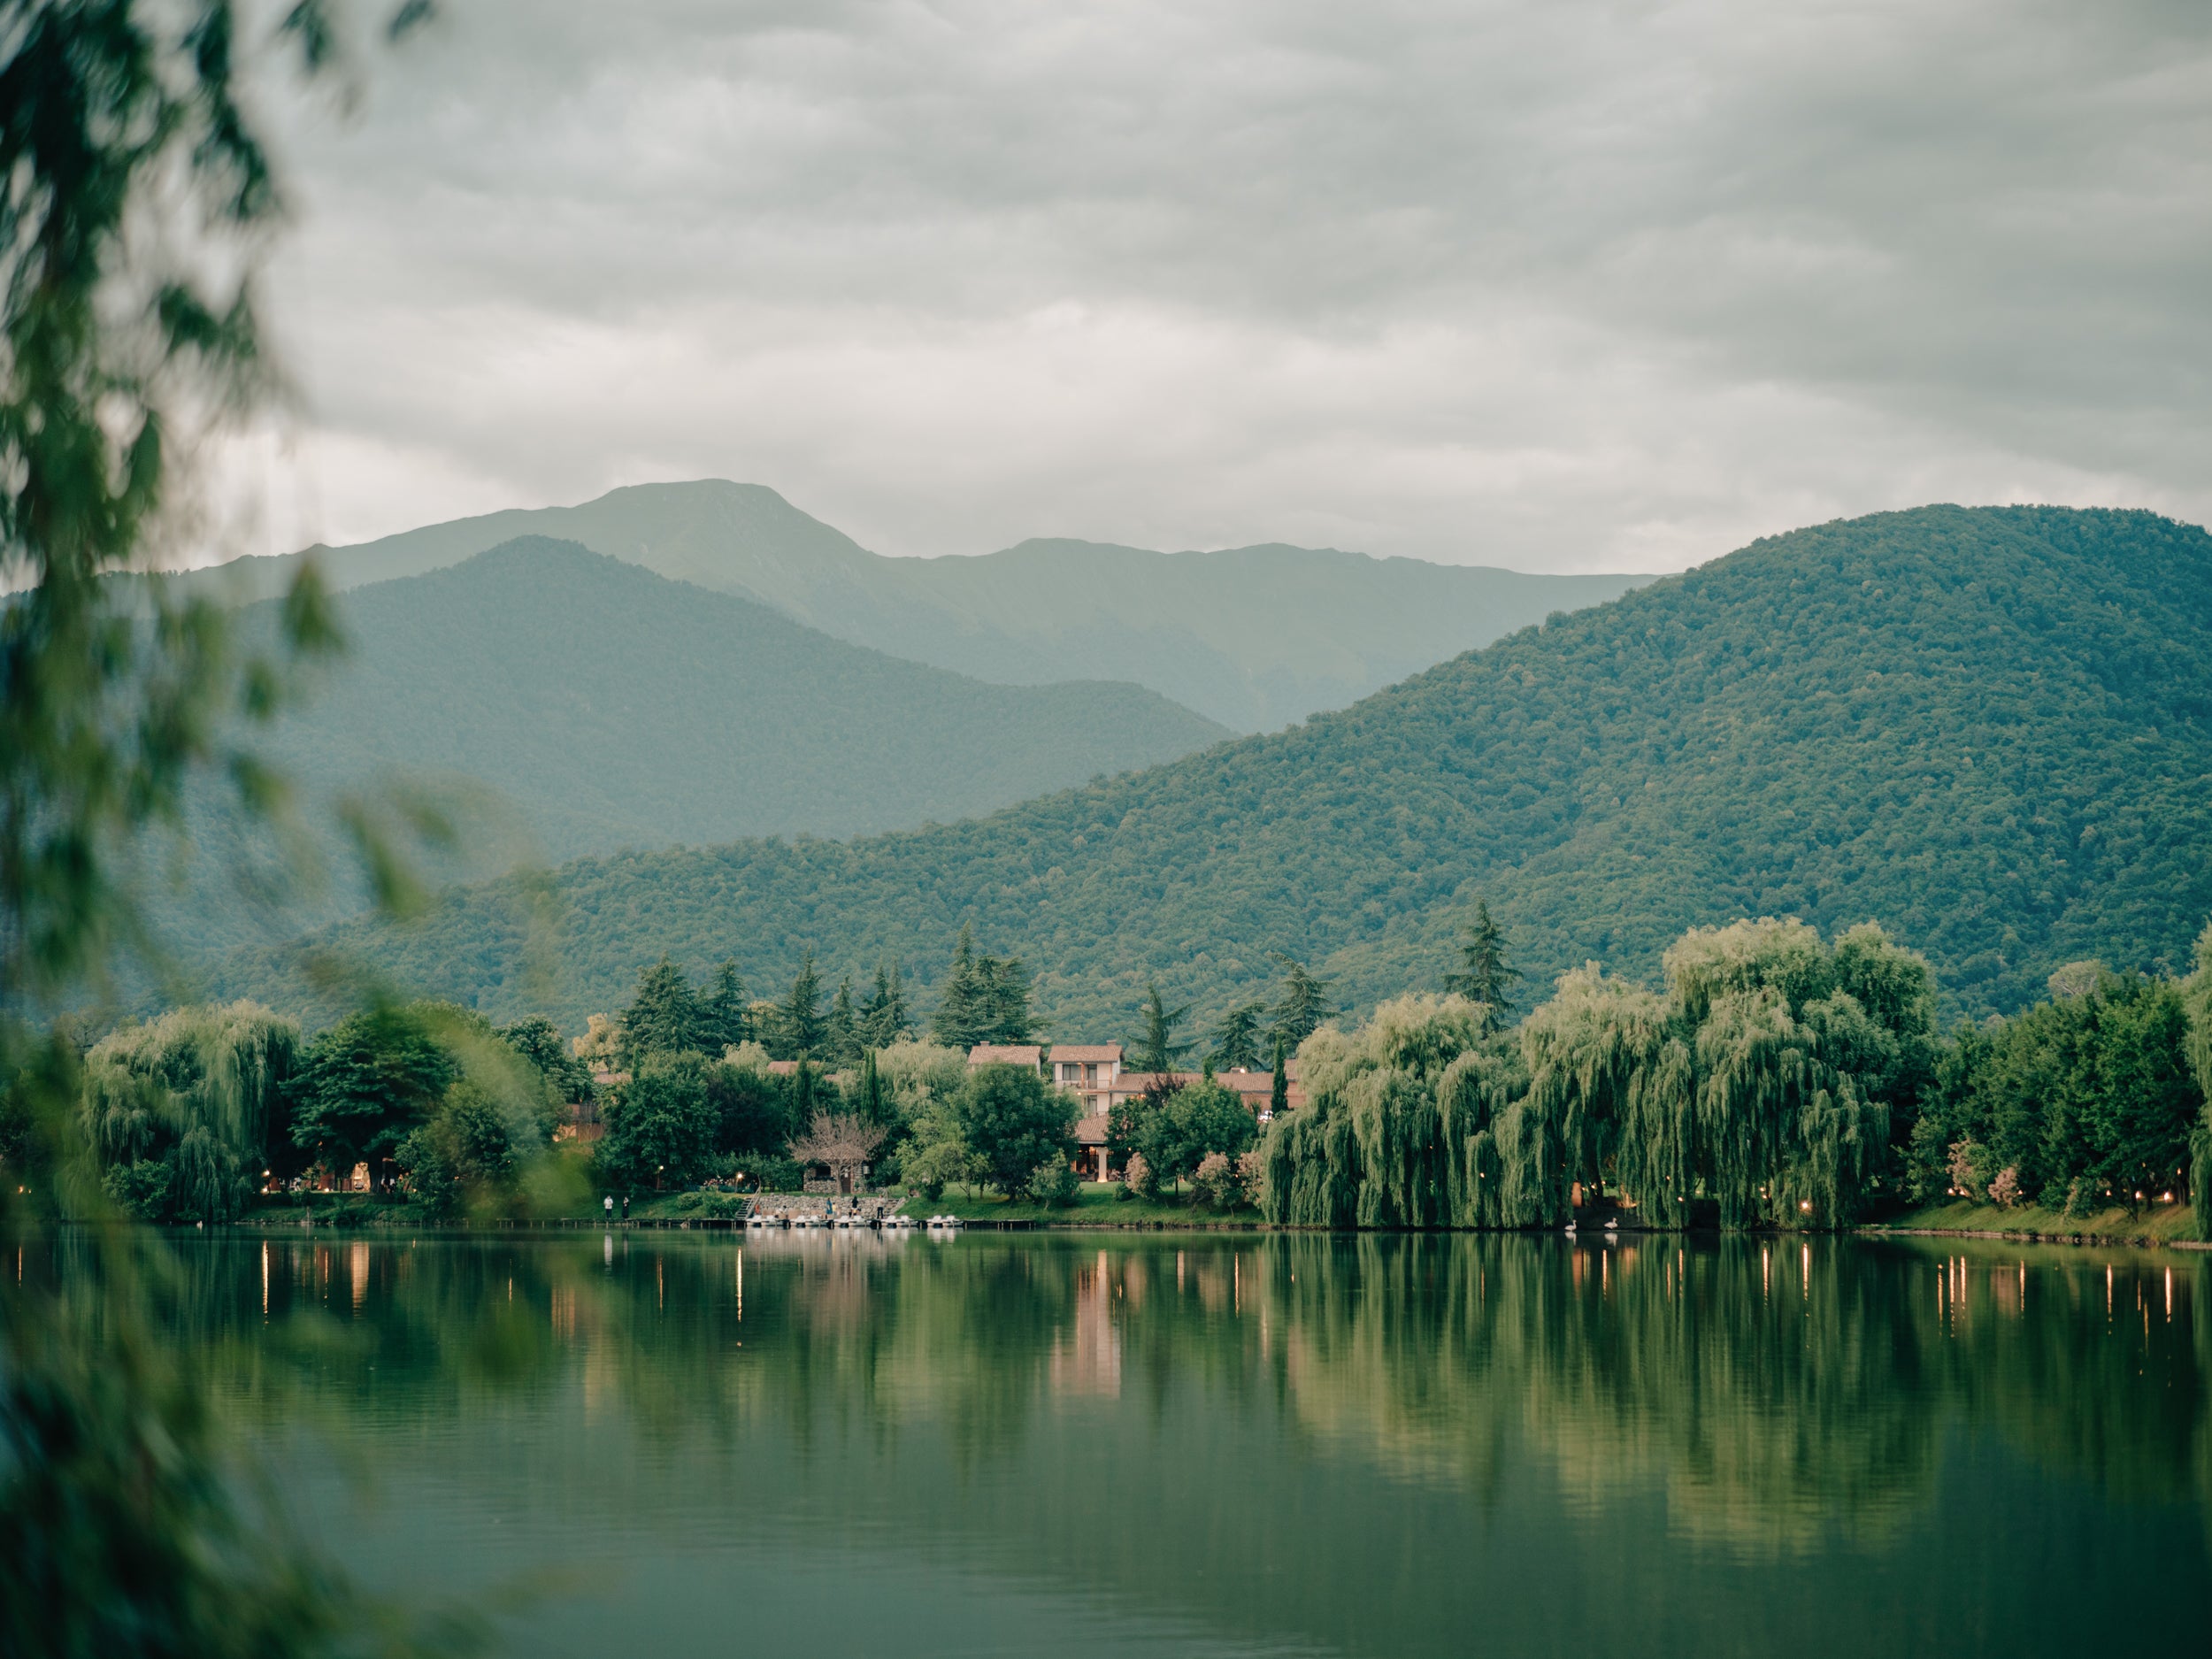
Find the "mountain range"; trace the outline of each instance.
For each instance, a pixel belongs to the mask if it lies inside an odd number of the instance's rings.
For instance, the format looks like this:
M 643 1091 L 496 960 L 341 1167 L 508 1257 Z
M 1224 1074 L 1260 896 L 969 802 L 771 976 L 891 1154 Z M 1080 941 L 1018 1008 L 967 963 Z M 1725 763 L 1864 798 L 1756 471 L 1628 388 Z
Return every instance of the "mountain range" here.
M 742 840 L 723 847 L 581 859 L 551 875 L 565 915 L 549 979 L 523 972 L 522 887 L 509 880 L 462 887 L 404 929 L 365 919 L 324 931 L 312 941 L 503 1018 L 538 1009 L 568 1023 L 624 1002 L 641 969 L 665 950 L 696 967 L 731 956 L 757 988 L 784 983 L 810 948 L 831 976 L 895 955 L 916 979 L 937 974 L 963 922 L 986 949 L 1024 956 L 1053 1029 L 1071 1038 L 1125 1033 L 1148 980 L 1205 1018 L 1268 987 L 1284 952 L 1317 966 L 1355 1005 L 1440 979 L 1477 895 L 1503 920 L 1534 995 L 1548 976 L 1588 957 L 1647 977 L 1683 928 L 1749 914 L 1795 914 L 1826 928 L 1873 918 L 1930 956 L 1955 1013 L 2016 1009 L 2063 963 L 2094 956 L 2120 968 L 2177 964 L 2212 906 L 2212 537 L 2147 512 L 1939 506 L 1798 530 L 1454 658 L 1335 713 L 960 822 L 849 841 Z M 292 953 L 261 949 L 229 958 L 217 988 L 315 1012 Z
M 1093 778 L 1183 756 L 1230 736 L 1225 727 L 1133 683 L 990 684 L 832 639 L 757 603 L 681 583 L 568 542 L 522 536 L 449 567 L 357 588 L 342 597 L 348 649 L 314 694 L 268 733 L 261 749 L 294 784 L 310 823 L 330 820 L 336 802 L 388 781 L 461 813 L 473 864 L 478 872 L 596 853 L 772 835 L 844 835 L 965 818 Z M 196 803 L 192 839 L 201 866 L 161 916 L 165 933 L 196 944 L 235 943 L 271 922 L 234 902 L 220 877 L 225 865 L 265 868 L 270 849 L 205 791 Z M 358 908 L 361 895 L 344 886 L 283 911 L 285 932 Z M 270 632 L 277 601 L 258 602 L 241 618 L 249 638 Z
M 987 556 L 922 558 L 879 557 L 761 486 L 706 480 L 624 488 L 578 506 L 508 511 L 411 530 L 364 544 L 238 561 L 193 576 L 243 599 L 281 593 L 300 561 L 312 557 L 337 590 L 436 571 L 522 536 L 571 541 L 685 583 L 753 600 L 839 639 L 999 684 L 1033 685 L 1075 680 L 1133 680 L 1239 733 L 1276 729 L 1317 710 L 1338 708 L 1399 679 L 1554 613 L 1601 603 L 1652 579 L 1635 575 L 1548 575 L 1276 545 L 1173 554 L 1079 541 L 1035 539 Z

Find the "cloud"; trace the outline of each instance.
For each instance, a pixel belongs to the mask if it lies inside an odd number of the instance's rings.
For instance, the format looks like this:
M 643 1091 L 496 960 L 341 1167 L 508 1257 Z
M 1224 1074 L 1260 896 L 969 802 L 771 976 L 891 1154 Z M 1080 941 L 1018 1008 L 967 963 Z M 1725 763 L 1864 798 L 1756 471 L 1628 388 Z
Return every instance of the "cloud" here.
M 2198 292 L 2212 251 L 2212 15 L 2198 5 L 1889 3 L 1473 5 L 873 4 L 606 6 L 539 0 L 451 5 L 441 27 L 380 65 L 355 119 L 273 96 L 302 219 L 271 277 L 288 353 L 311 397 L 286 523 L 344 541 L 493 506 L 576 500 L 639 479 L 720 475 L 764 482 L 883 552 L 973 552 L 1048 533 L 1177 547 L 1281 539 L 1532 568 L 1675 567 L 1804 521 L 1935 499 L 2127 503 L 2206 518 L 2212 325 Z

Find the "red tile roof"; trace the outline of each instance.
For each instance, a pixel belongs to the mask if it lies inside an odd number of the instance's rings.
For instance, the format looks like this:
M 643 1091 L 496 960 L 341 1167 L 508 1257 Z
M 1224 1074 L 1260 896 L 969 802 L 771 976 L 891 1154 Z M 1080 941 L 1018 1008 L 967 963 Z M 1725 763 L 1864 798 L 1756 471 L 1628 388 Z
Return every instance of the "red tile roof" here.
M 979 1044 L 971 1049 L 968 1058 L 969 1065 L 975 1066 L 990 1064 L 1005 1064 L 1025 1065 L 1033 1068 L 1039 1065 L 1043 1052 L 1041 1045 L 1009 1045 Z
M 1048 1057 L 1054 1063 L 1095 1063 L 1119 1062 L 1125 1055 L 1124 1045 L 1118 1043 L 1103 1044 L 1056 1044 L 1051 1048 Z

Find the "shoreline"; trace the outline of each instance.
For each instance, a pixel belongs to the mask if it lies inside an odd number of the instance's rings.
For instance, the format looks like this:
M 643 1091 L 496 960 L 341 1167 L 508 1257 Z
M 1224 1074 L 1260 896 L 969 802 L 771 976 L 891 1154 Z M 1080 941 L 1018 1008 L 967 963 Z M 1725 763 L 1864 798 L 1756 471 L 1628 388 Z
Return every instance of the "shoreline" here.
M 2162 1238 L 2147 1234 L 2110 1234 L 2078 1232 L 2059 1233 L 2024 1229 L 1868 1225 L 1847 1230 L 1855 1236 L 1887 1237 L 1955 1238 L 2049 1245 L 2117 1248 L 2152 1250 L 2212 1251 L 2212 1241 L 2191 1239 Z
M 351 1225 L 243 1220 L 219 1230 L 278 1236 L 303 1233 L 481 1238 L 561 1233 L 695 1233 L 746 1234 L 748 1230 L 740 1219 L 712 1217 L 642 1217 L 624 1221 L 564 1218 L 439 1224 L 366 1221 Z M 1559 1230 L 1521 1228 L 1340 1228 L 1271 1224 L 1257 1220 L 1174 1221 L 1148 1219 L 1121 1222 L 1012 1218 L 964 1221 L 960 1231 L 993 1233 L 1196 1233 L 1365 1234 L 1407 1236 L 1552 1236 Z M 1953 1227 L 1870 1224 L 1822 1236 L 1873 1239 L 1947 1238 L 2025 1244 L 2212 1253 L 2212 1241 L 2152 1235 L 2047 1231 L 2031 1228 Z M 1678 1236 L 1686 1230 L 1625 1228 L 1610 1236 L 1629 1240 Z M 1784 1236 L 1772 1231 L 1746 1230 L 1741 1236 Z

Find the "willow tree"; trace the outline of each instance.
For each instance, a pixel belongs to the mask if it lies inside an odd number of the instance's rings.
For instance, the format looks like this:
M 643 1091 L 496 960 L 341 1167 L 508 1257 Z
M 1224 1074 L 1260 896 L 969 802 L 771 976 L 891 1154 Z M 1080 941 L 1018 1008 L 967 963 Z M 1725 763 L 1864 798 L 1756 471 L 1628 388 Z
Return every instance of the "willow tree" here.
M 2200 1122 L 2192 1139 L 2192 1188 L 2199 1238 L 2212 1241 L 2212 923 L 2208 923 L 2195 941 L 2195 971 L 2184 983 L 2184 999 L 2188 1022 L 2189 1058 L 2206 1103 Z
M 257 659 L 235 650 L 221 609 L 154 583 L 122 580 L 182 529 L 191 491 L 180 460 L 261 404 L 276 379 L 257 322 L 253 279 L 284 207 L 253 104 L 241 96 L 267 13 L 220 0 L 27 0 L 0 16 L 0 1060 L 10 1178 L 0 1181 L 0 1239 L 29 1248 L 53 1184 L 73 1184 L 95 1156 L 83 1131 L 81 1056 L 43 1015 L 99 1001 L 119 965 L 160 966 L 132 892 L 137 873 L 160 865 L 159 831 L 183 822 L 188 780 L 219 767 L 253 816 L 282 805 L 283 784 L 236 729 L 283 704 L 295 660 L 326 651 L 334 638 L 311 565 L 278 610 L 278 649 Z M 107 1653 L 279 1655 L 327 1651 L 383 1633 L 334 1566 L 241 1494 L 238 1463 L 197 1356 L 171 1340 L 163 1300 L 146 1282 L 157 1247 L 104 1215 L 72 1241 L 95 1256 L 83 1296 L 36 1272 L 0 1277 L 0 1651 L 21 1656 Z M 368 802 L 345 810 L 376 898 L 388 907 L 411 888 Z M 285 54 L 320 69 L 339 41 L 328 0 L 277 7 Z M 405 0 L 390 17 L 396 29 L 426 13 L 426 0 Z M 151 1146 L 153 1125 L 126 1131 Z
M 1570 1182 L 1595 1192 L 1613 1170 L 1632 1195 L 1645 1202 L 1665 1198 L 1671 1220 L 1686 1191 L 1691 1162 L 1686 1103 L 1663 1093 L 1661 1084 L 1676 1079 L 1678 1068 L 1661 1063 L 1671 1039 L 1669 1010 L 1656 995 L 1633 985 L 1606 978 L 1594 962 L 1560 977 L 1555 996 L 1530 1014 L 1519 1032 L 1530 1079 L 1515 1157 L 1528 1166 L 1509 1171 L 1525 1222 L 1553 1221 L 1565 1210 Z
M 1298 1050 L 1308 1105 L 1273 1121 L 1261 1153 L 1263 1210 L 1271 1219 L 1297 1225 L 1417 1227 L 1465 1224 L 1473 1186 L 1469 1172 L 1474 1139 L 1488 1128 L 1489 1113 L 1502 1092 L 1479 1070 L 1458 1063 L 1485 1044 L 1483 1008 L 1462 996 L 1415 995 L 1384 1003 L 1355 1033 L 1325 1027 L 1310 1035 Z
M 1678 1026 L 1687 1031 L 1695 1066 L 1695 1169 L 1728 1226 L 1770 1223 L 1834 1226 L 1851 1219 L 1887 1144 L 1890 1104 L 1925 1071 L 1933 995 L 1926 964 L 1870 924 L 1850 929 L 1829 949 L 1804 923 L 1765 918 L 1689 933 L 1667 951 L 1664 964 Z
M 1527 1225 L 1555 1224 L 1567 1215 L 1573 1188 L 1615 1188 L 1655 1225 L 1681 1225 L 1694 1197 L 1716 1200 L 1724 1225 L 1839 1225 L 1852 1217 L 1882 1164 L 1892 1103 L 1909 1096 L 1928 1069 L 1932 1000 L 1926 964 L 1870 926 L 1852 928 L 1830 946 L 1803 923 L 1763 919 L 1686 933 L 1667 954 L 1664 996 L 1588 967 L 1568 972 L 1509 1040 L 1490 1039 L 1484 1006 L 1461 997 L 1413 997 L 1386 1004 L 1357 1032 L 1319 1031 L 1300 1048 L 1309 1107 L 1274 1122 L 1263 1148 L 1263 1209 L 1273 1221 L 1329 1226 Z
M 235 1216 L 252 1189 L 280 1124 L 282 1088 L 298 1061 L 299 1034 L 296 1025 L 253 1002 L 241 1002 L 224 1006 L 184 1008 L 119 1030 L 96 1044 L 85 1057 L 81 1111 L 84 1134 L 106 1171 L 110 1193 L 133 1195 L 158 1219 L 221 1220 Z

